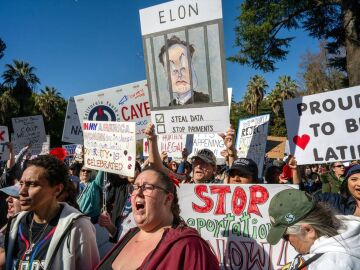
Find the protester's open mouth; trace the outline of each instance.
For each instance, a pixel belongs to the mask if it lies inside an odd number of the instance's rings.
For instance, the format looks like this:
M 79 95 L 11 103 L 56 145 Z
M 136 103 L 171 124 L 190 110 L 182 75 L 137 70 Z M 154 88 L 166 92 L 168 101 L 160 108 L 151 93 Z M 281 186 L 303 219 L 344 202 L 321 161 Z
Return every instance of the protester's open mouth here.
M 136 202 L 135 207 L 136 205 L 136 210 L 141 210 L 145 208 L 143 207 L 145 207 L 143 203 L 139 202 Z

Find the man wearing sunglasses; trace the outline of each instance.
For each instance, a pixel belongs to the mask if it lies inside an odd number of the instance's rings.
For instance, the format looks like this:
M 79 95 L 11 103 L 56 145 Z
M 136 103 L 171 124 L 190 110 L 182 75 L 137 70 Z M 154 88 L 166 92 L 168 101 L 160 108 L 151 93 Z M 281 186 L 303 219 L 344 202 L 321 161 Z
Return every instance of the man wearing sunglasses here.
M 101 211 L 100 207 L 101 205 L 101 195 L 103 190 L 104 172 L 99 170 L 95 178 L 92 178 L 92 170 L 88 168 L 84 165 L 80 172 L 80 193 L 77 199 L 77 202 L 80 208 L 80 211 L 91 218 L 91 222 L 96 225 Z
M 335 193 L 339 193 L 341 185 L 344 179 L 345 167 L 342 162 L 333 162 L 331 166 L 331 171 L 321 176 L 322 186 L 322 191 L 323 193 L 328 192 Z

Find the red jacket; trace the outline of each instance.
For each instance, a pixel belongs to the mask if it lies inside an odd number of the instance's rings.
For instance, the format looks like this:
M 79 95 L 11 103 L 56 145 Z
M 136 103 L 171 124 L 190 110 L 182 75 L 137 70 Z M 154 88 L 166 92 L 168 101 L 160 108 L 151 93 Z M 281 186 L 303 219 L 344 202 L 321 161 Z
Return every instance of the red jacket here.
M 179 226 L 175 228 L 166 229 L 161 240 L 157 246 L 145 259 L 142 264 L 138 269 L 145 270 L 155 269 L 159 270 L 164 269 L 184 269 L 188 270 L 189 269 L 206 270 L 219 269 L 219 263 L 206 241 L 202 239 L 195 229 L 185 226 Z M 135 228 L 129 231 L 115 246 L 103 259 L 95 269 L 106 269 L 105 263 L 110 264 L 113 262 L 107 261 L 119 247 L 124 239 L 129 238 L 129 234 L 133 234 L 133 237 L 139 229 Z M 112 260 L 116 259 L 112 256 Z

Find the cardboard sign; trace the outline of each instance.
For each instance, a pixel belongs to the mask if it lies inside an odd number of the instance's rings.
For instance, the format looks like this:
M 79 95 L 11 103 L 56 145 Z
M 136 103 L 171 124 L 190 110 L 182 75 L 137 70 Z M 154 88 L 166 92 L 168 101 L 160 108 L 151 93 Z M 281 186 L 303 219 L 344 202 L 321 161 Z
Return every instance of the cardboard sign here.
M 76 107 L 76 103 L 75 102 L 74 97 L 70 97 L 68 101 L 66 115 L 64 125 L 63 133 L 62 137 L 62 141 L 65 142 L 77 144 L 83 144 L 83 135 L 79 118 Z
M 307 164 L 354 160 L 360 159 L 360 121 L 360 86 L 359 86 L 313 95 L 306 96 L 285 101 L 284 106 L 285 117 L 291 154 L 295 155 L 298 165 Z
M 9 135 L 7 126 L 0 126 L 0 161 L 8 160 L 9 158 L 9 151 L 7 146 L 6 143 L 9 142 Z
M 168 157 L 177 158 L 181 158 L 183 149 L 186 147 L 187 136 L 184 134 L 164 134 L 158 136 L 158 149 L 159 153 L 166 152 L 167 152 L 168 156 Z M 145 156 L 149 156 L 148 149 L 148 143 L 147 138 L 144 138 L 143 143 L 143 155 Z
M 150 108 L 148 90 L 146 81 L 138 82 L 102 90 L 74 97 L 80 121 L 81 123 L 85 120 L 94 121 L 106 121 L 129 122 L 136 122 L 136 138 L 141 139 L 145 138 L 144 131 L 150 120 Z
M 258 168 L 258 177 L 261 178 L 263 169 L 267 137 L 268 132 L 269 114 L 245 119 L 239 120 L 239 124 L 237 137 L 236 148 L 238 152 L 238 157 L 247 158 L 251 159 L 257 164 Z
M 212 133 L 224 132 L 229 126 L 228 90 L 226 86 L 225 63 L 223 49 L 222 9 L 220 0 L 195 1 L 186 0 L 182 1 L 173 1 L 140 10 L 141 28 L 142 32 L 148 85 L 150 94 L 151 114 L 151 120 L 155 125 L 156 134 L 168 134 L 172 133 L 185 134 Z
M 266 154 L 268 158 L 276 159 L 277 158 L 281 158 L 281 160 L 284 156 L 286 140 L 286 137 L 279 137 L 273 136 L 269 136 L 267 137 L 266 150 Z
M 219 153 L 226 148 L 223 139 L 217 134 L 195 134 L 193 135 L 188 135 L 188 137 L 192 137 L 192 145 L 187 145 L 187 147 L 190 153 L 189 157 L 196 155 L 198 151 L 205 148 L 211 150 L 214 154 L 216 156 L 217 162 L 218 164 L 222 164 L 224 161 L 224 157 Z
M 67 156 L 71 156 L 71 157 L 75 155 L 75 151 L 77 147 L 77 144 L 70 144 L 66 145 L 62 145 L 63 148 L 66 149 L 67 153 Z
M 50 146 L 50 135 L 46 135 L 46 141 L 44 142 L 31 144 L 30 150 L 29 150 L 32 156 L 35 157 L 38 155 L 44 155 L 49 154 Z M 27 145 L 29 144 L 24 142 L 26 141 L 21 140 L 17 140 L 13 132 L 11 135 L 11 137 L 13 145 L 13 150 L 15 155 L 17 155 L 21 150 L 21 149 Z
M 181 212 L 182 217 L 188 226 L 195 228 L 210 245 L 220 263 L 221 269 L 238 269 L 242 270 L 253 269 L 279 269 L 292 260 L 297 254 L 287 241 L 281 240 L 275 247 L 268 244 L 266 239 L 271 225 L 268 213 L 268 209 L 271 198 L 280 191 L 290 187 L 285 185 L 195 185 L 183 184 L 178 192 Z
M 25 145 L 29 143 L 33 144 L 37 144 L 42 143 L 46 141 L 46 136 L 44 124 L 42 115 L 37 115 L 35 116 L 30 116 L 24 117 L 12 118 L 12 123 L 14 131 L 14 137 L 12 139 Z
M 293 188 L 295 186 L 278 184 L 256 185 L 251 185 L 243 184 L 239 185 L 213 184 L 203 184 L 199 185 L 187 184 L 180 184 L 178 191 L 180 210 L 181 208 L 181 216 L 188 226 L 195 228 L 209 244 L 212 250 L 220 262 L 220 269 L 232 269 L 243 270 L 254 269 L 258 270 L 281 269 L 289 269 L 289 263 L 293 260 L 297 253 L 289 243 L 281 239 L 276 246 L 271 246 L 267 241 L 267 236 L 271 227 L 270 219 L 268 213 L 269 204 L 273 196 L 284 189 Z M 124 233 L 136 226 L 132 214 L 123 221 Z
M 114 122 L 92 121 L 83 121 L 83 125 L 82 127 L 84 135 L 84 157 L 86 166 L 93 169 L 119 174 L 126 176 L 134 176 L 136 155 L 135 122 Z

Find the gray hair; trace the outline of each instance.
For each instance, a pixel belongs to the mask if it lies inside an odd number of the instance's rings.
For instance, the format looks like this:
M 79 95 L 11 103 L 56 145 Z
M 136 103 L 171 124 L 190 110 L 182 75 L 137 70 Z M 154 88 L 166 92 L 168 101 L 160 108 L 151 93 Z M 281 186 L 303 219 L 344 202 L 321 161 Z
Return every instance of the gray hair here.
M 344 225 L 335 215 L 332 209 L 328 206 L 324 204 L 320 203 L 316 203 L 314 209 L 306 216 L 302 220 L 291 226 L 287 228 L 286 234 L 291 234 L 300 235 L 303 233 L 300 226 L 306 224 L 311 226 L 315 230 L 317 238 L 324 236 L 331 237 L 338 235 L 338 230 Z

